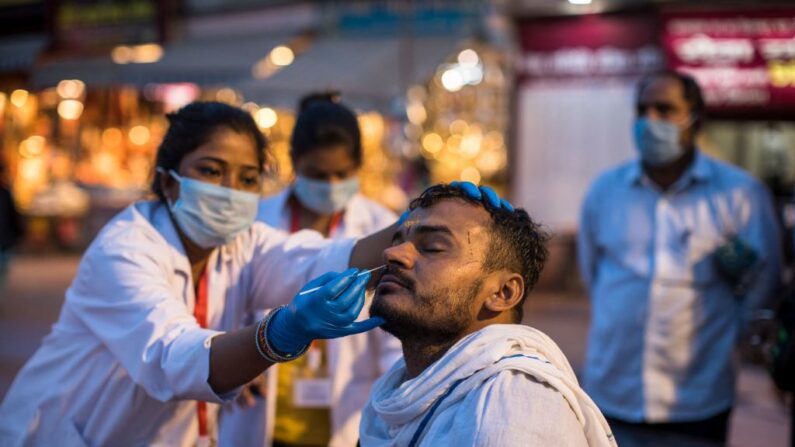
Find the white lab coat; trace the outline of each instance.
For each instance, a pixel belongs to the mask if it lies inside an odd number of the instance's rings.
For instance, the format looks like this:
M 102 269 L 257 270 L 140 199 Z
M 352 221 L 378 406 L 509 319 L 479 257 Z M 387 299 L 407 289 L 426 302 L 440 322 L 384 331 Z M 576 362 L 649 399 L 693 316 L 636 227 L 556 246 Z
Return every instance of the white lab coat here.
M 218 404 L 235 399 L 237 391 L 219 397 L 208 385 L 210 339 L 215 335 L 242 327 L 243 317 L 257 310 L 287 303 L 309 279 L 330 270 L 342 271 L 348 264 L 354 240 L 326 241 L 313 232 L 301 232 L 291 237 L 259 222 L 228 244 L 214 251 L 208 262 L 208 329 L 199 328 L 192 312 L 195 300 L 190 266 L 166 207 L 158 202 L 139 202 L 127 208 L 108 224 L 84 254 L 76 276 L 69 289 L 58 321 L 37 351 L 19 373 L 0 408 L 0 446 L 39 445 L 78 446 L 91 445 L 150 445 L 195 446 L 198 435 L 196 399 Z M 208 409 L 210 432 L 216 427 L 213 408 Z
M 329 447 L 354 447 L 358 439 L 361 412 L 366 403 L 372 384 L 403 355 L 399 340 L 379 329 L 368 332 L 328 341 L 329 370 L 332 383 L 331 427 L 332 435 Z M 275 418 L 277 366 L 268 370 L 268 399 L 260 401 L 252 408 L 241 408 L 234 404 L 226 405 L 222 408 L 219 429 L 219 446 L 252 447 L 271 445 Z M 331 235 L 332 238 L 360 237 L 380 230 L 394 223 L 397 218 L 391 211 L 357 193 L 350 201 L 339 225 Z M 291 213 L 287 201 L 290 193 L 288 189 L 261 201 L 257 220 L 289 232 Z M 365 305 L 360 319 L 367 319 L 369 305 Z

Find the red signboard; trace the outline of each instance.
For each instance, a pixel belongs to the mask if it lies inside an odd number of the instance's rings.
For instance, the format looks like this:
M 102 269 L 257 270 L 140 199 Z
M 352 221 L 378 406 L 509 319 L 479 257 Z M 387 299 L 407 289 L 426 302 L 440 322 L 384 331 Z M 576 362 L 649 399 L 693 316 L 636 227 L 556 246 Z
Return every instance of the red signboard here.
M 527 20 L 519 22 L 522 50 L 522 59 L 518 70 L 521 77 L 532 79 L 584 79 L 635 76 L 663 68 L 662 54 L 658 41 L 659 32 L 657 19 L 652 15 L 624 14 L 607 14 L 560 18 Z
M 671 68 L 689 73 L 695 77 L 703 88 L 708 106 L 714 111 L 723 111 L 744 109 L 750 111 L 781 112 L 785 109 L 795 110 L 795 8 L 768 11 L 730 12 L 721 11 L 668 13 L 663 16 L 663 42 L 667 63 Z

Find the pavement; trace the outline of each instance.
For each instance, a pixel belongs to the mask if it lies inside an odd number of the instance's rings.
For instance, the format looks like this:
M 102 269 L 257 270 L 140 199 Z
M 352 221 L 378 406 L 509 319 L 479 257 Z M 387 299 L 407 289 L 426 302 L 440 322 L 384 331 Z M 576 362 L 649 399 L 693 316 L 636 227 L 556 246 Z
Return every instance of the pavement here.
M 79 257 L 75 255 L 31 255 L 14 258 L 4 289 L 0 289 L 0 398 L 5 395 L 19 369 L 35 350 L 58 316 L 65 291 L 77 269 Z M 737 447 L 785 447 L 789 445 L 789 415 L 787 407 L 772 386 L 764 370 L 758 366 L 744 365 L 741 369 L 738 382 L 738 402 L 732 414 L 730 445 Z M 580 371 L 584 361 L 589 319 L 589 303 L 579 292 L 558 293 L 538 292 L 529 297 L 525 310 L 525 322 L 545 332 L 555 340 L 567 356 L 576 371 Z

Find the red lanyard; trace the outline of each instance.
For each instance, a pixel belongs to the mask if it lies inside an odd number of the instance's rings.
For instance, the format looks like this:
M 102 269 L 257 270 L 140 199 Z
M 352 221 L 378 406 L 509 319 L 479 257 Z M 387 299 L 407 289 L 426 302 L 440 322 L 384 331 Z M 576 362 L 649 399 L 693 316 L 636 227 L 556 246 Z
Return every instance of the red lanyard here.
M 290 220 L 290 233 L 294 233 L 302 229 L 300 226 L 300 211 L 299 207 L 296 203 L 291 201 Z M 344 211 L 340 211 L 332 215 L 329 225 L 328 237 L 331 237 L 336 229 L 339 225 L 343 217 Z
M 208 276 L 206 267 L 199 278 L 198 288 L 194 311 L 194 315 L 198 324 L 203 328 L 207 328 L 208 298 Z M 207 406 L 206 402 L 202 401 L 197 401 L 197 411 L 199 434 L 200 439 L 208 437 Z

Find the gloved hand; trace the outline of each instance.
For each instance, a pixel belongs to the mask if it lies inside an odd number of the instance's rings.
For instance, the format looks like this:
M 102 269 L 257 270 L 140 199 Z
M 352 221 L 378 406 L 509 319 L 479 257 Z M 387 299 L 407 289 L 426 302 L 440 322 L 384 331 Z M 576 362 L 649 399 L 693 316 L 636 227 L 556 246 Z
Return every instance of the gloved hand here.
M 296 295 L 290 304 L 276 313 L 272 318 L 267 331 L 268 340 L 272 347 L 283 353 L 295 353 L 316 339 L 336 338 L 368 331 L 383 324 L 384 320 L 376 317 L 360 322 L 355 322 L 365 303 L 365 289 L 371 275 L 367 273 L 357 278 L 359 270 L 352 268 L 342 273 L 329 272 L 311 281 L 304 286 L 302 291 L 322 286 L 319 290 L 309 293 Z
M 459 188 L 471 198 L 489 204 L 492 208 L 503 209 L 512 212 L 514 211 L 514 207 L 505 199 L 499 197 L 493 189 L 487 186 L 481 186 L 479 187 L 470 182 L 464 181 L 455 181 L 448 184 L 452 187 Z
M 449 186 L 460 189 L 468 196 L 473 199 L 487 204 L 493 208 L 502 209 L 513 212 L 514 208 L 506 199 L 500 198 L 496 192 L 491 188 L 487 186 L 481 186 L 479 187 L 472 183 L 467 181 L 455 181 L 448 184 Z M 411 212 L 411 210 L 407 210 L 402 213 L 397 222 L 398 226 L 402 225 Z
M 733 288 L 733 292 L 739 296 L 743 295 L 752 281 L 754 272 L 759 256 L 755 248 L 737 236 L 732 236 L 722 245 L 717 248 L 715 252 L 715 265 L 718 272 L 729 284 Z

